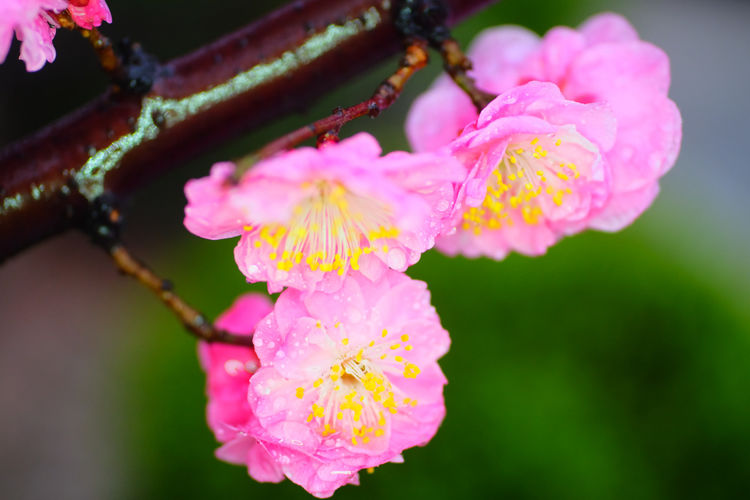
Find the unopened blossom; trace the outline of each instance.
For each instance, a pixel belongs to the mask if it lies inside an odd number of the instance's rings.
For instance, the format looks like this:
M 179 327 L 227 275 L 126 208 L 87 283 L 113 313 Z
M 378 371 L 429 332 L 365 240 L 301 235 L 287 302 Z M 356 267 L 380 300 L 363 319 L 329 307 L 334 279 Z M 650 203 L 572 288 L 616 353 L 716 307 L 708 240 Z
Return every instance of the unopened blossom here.
M 105 1 L 100 0 L 0 0 L 0 64 L 5 60 L 14 34 L 21 43 L 20 59 L 25 62 L 27 71 L 37 71 L 47 62 L 55 61 L 56 52 L 52 42 L 58 25 L 53 15 L 68 9 L 72 19 L 83 28 L 89 29 L 100 25 L 102 21 L 111 22 L 111 15 Z
M 562 27 L 553 28 L 541 39 L 527 29 L 515 26 L 504 26 L 486 30 L 475 39 L 468 53 L 473 63 L 473 75 L 479 88 L 493 94 L 500 94 L 516 86 L 532 81 L 555 82 L 567 99 L 581 103 L 607 103 L 617 119 L 617 133 L 613 147 L 605 155 L 612 174 L 612 193 L 606 203 L 599 207 L 589 222 L 589 227 L 609 231 L 619 230 L 628 225 L 650 205 L 659 191 L 658 179 L 672 167 L 679 151 L 681 139 L 681 116 L 676 106 L 667 96 L 670 80 L 669 60 L 666 54 L 656 46 L 640 40 L 634 28 L 620 15 L 603 13 L 586 21 L 578 30 Z M 448 143 L 467 125 L 479 116 L 468 97 L 446 77 L 442 77 L 414 105 L 407 120 L 407 134 L 415 151 L 429 151 Z
M 200 342 L 199 347 L 199 356 L 201 364 L 207 375 L 207 391 L 208 397 L 207 420 L 218 441 L 225 444 L 216 451 L 219 458 L 226 461 L 247 466 L 250 476 L 259 481 L 270 482 L 277 482 L 282 480 L 284 476 L 279 467 L 259 442 L 248 434 L 249 430 L 253 425 L 257 425 L 247 399 L 250 376 L 259 368 L 259 361 L 252 348 L 218 343 Z M 239 335 L 251 335 L 259 321 L 272 310 L 272 304 L 268 298 L 259 294 L 249 293 L 238 298 L 232 306 L 216 320 L 217 328 Z
M 196 235 L 211 239 L 242 236 L 235 250 L 235 260 L 249 282 L 267 281 L 270 292 L 279 291 L 285 286 L 308 290 L 322 289 L 335 290 L 348 272 L 360 272 L 375 280 L 386 268 L 402 271 L 417 261 L 422 253 L 434 245 L 434 240 L 449 216 L 454 199 L 453 183 L 463 178 L 463 168 L 448 155 L 394 152 L 382 157 L 379 145 L 372 136 L 362 133 L 338 143 L 326 143 L 318 149 L 306 147 L 278 154 L 257 164 L 234 186 L 228 180 L 234 170 L 233 163 L 215 164 L 209 177 L 188 182 L 185 189 L 188 204 L 185 210 L 185 226 Z
M 252 435 L 259 439 L 289 479 L 318 497 L 327 497 L 345 483 L 357 484 L 359 470 L 402 460 L 401 453 L 407 448 L 425 444 L 433 437 L 445 414 L 443 388 L 446 380 L 436 361 L 449 349 L 449 338 L 432 306 L 425 283 L 411 279 L 403 273 L 388 271 L 374 282 L 357 273 L 347 276 L 341 288 L 333 294 L 318 292 L 307 294 L 289 288 L 281 294 L 271 315 L 259 323 L 254 340 L 261 367 L 251 379 L 248 399 L 259 424 Z
M 591 217 L 606 201 L 609 195 L 609 170 L 604 155 L 612 146 L 615 133 L 615 119 L 609 107 L 603 104 L 583 104 L 566 100 L 555 85 L 550 83 L 532 82 L 501 94 L 483 109 L 476 121 L 467 127 L 450 145 L 451 152 L 467 167 L 467 178 L 461 186 L 455 210 L 455 232 L 439 239 L 437 247 L 449 254 L 459 253 L 472 257 L 482 255 L 500 259 L 512 250 L 529 255 L 540 255 L 563 235 L 575 233 L 586 227 Z

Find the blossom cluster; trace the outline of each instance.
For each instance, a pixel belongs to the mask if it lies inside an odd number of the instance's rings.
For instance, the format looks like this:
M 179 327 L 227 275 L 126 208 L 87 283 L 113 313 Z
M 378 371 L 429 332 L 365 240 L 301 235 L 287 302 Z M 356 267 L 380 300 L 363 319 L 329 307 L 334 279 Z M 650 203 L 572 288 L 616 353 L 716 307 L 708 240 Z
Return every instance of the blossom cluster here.
M 360 134 L 340 142 L 289 151 L 259 163 L 236 183 L 228 182 L 236 167 L 230 163 L 215 164 L 209 177 L 187 183 L 186 228 L 203 238 L 241 237 L 234 256 L 248 282 L 266 282 L 270 292 L 282 291 L 271 311 L 268 301 L 253 295 L 243 297 L 218 321 L 217 326 L 236 333 L 253 334 L 254 349 L 216 345 L 201 345 L 201 358 L 209 377 L 209 424 L 224 445 L 218 451 L 219 458 L 247 465 L 250 475 L 260 481 L 279 481 L 285 476 L 319 497 L 330 496 L 337 487 L 358 481 L 358 470 L 400 460 L 403 450 L 429 442 L 446 413 L 441 388 L 447 382 L 436 361 L 448 350 L 449 338 L 431 304 L 426 284 L 409 278 L 403 271 L 431 247 L 451 216 L 456 185 L 463 177 L 461 164 L 448 155 L 395 152 L 382 157 L 378 142 L 370 135 Z
M 281 292 L 274 304 L 260 295 L 244 295 L 217 321 L 218 328 L 253 337 L 253 347 L 201 344 L 200 360 L 208 375 L 208 422 L 221 444 L 217 457 L 246 466 L 255 480 L 277 482 L 286 477 L 318 497 L 330 496 L 340 485 L 358 483 L 358 471 L 401 460 L 403 450 L 429 442 L 445 416 L 443 390 L 446 380 L 436 361 L 447 352 L 450 340 L 430 302 L 426 284 L 410 278 L 403 272 L 433 246 L 450 255 L 481 256 L 502 259 L 511 251 L 538 256 L 561 238 L 590 228 L 614 232 L 628 225 L 651 204 L 658 191 L 658 179 L 673 165 L 680 147 L 680 113 L 667 95 L 670 67 L 665 53 L 640 39 L 630 25 L 618 15 L 606 14 L 589 19 L 579 30 L 555 28 L 542 38 L 518 27 L 498 27 L 481 34 L 468 53 L 474 62 L 473 76 L 481 90 L 498 96 L 480 111 L 448 77 L 440 78 L 413 106 L 405 127 L 414 151 L 383 154 L 375 138 L 363 132 L 344 140 L 284 152 L 263 160 L 238 177 L 234 163 L 217 163 L 206 178 L 189 181 L 186 187 L 185 227 L 197 236 L 210 239 L 240 237 L 233 257 L 248 282 L 266 282 L 270 293 Z
M 76 25 L 85 29 L 91 29 L 100 25 L 104 21 L 111 23 L 111 14 L 105 0 L 0 0 L 0 63 L 4 62 L 9 50 L 13 35 L 21 42 L 20 59 L 25 62 L 27 71 L 36 71 L 42 68 L 45 62 L 53 62 L 56 56 L 56 52 L 52 42 L 59 25 L 54 15 L 66 11 Z
M 659 191 L 658 180 L 674 165 L 681 144 L 681 116 L 675 104 L 666 96 L 670 82 L 669 59 L 661 49 L 642 40 L 623 17 L 613 14 L 602 14 L 589 19 L 577 30 L 564 27 L 553 28 L 542 39 L 524 28 L 512 26 L 489 29 L 479 35 L 468 52 L 474 66 L 473 75 L 480 89 L 499 96 L 479 113 L 454 83 L 443 76 L 415 103 L 407 119 L 406 130 L 415 151 L 430 151 L 446 147 L 461 159 L 468 172 L 456 208 L 456 232 L 439 239 L 438 247 L 447 253 L 502 258 L 510 251 L 539 256 L 562 237 L 589 228 L 616 232 L 633 222 L 654 200 Z

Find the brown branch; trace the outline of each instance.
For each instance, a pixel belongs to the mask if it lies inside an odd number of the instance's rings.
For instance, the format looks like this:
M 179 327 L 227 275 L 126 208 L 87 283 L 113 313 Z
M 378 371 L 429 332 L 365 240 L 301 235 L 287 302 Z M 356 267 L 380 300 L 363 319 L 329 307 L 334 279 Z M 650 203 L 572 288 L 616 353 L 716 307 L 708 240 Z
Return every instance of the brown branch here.
M 123 245 L 119 235 L 123 220 L 122 214 L 116 202 L 106 195 L 92 203 L 83 229 L 91 238 L 94 244 L 105 250 L 111 257 L 120 272 L 135 279 L 155 294 L 177 317 L 189 332 L 198 338 L 208 342 L 218 342 L 251 347 L 253 338 L 249 335 L 238 335 L 217 329 L 198 311 L 188 304 L 174 292 L 171 281 L 160 278 L 149 268 L 133 256 Z
M 404 55 L 396 72 L 381 83 L 369 99 L 350 107 L 337 109 L 333 114 L 287 134 L 273 141 L 254 153 L 238 161 L 235 176 L 237 178 L 259 160 L 266 158 L 278 152 L 292 148 L 302 142 L 311 138 L 324 135 L 329 139 L 331 135 L 337 135 L 342 126 L 352 120 L 366 115 L 374 117 L 392 105 L 400 95 L 407 81 L 419 70 L 425 67 L 428 62 L 427 45 L 426 41 L 420 40 L 412 40 L 407 46 Z
M 217 329 L 199 312 L 193 308 L 172 291 L 172 286 L 170 282 L 159 277 L 143 264 L 133 257 L 125 247 L 118 243 L 108 250 L 119 271 L 134 278 L 153 292 L 178 318 L 190 333 L 207 342 L 219 342 L 237 345 L 252 347 L 252 336 L 237 335 Z
M 0 262 L 40 240 L 83 223 L 92 200 L 107 191 L 121 196 L 152 180 L 168 168 L 227 139 L 290 112 L 297 111 L 351 77 L 361 73 L 399 50 L 402 38 L 393 25 L 397 0 L 298 0 L 260 20 L 193 53 L 155 68 L 146 93 L 109 91 L 96 100 L 37 133 L 0 151 Z M 494 0 L 444 0 L 451 13 L 449 23 L 454 23 Z
M 496 97 L 477 88 L 474 79 L 466 73 L 473 68 L 471 62 L 462 51 L 458 42 L 451 38 L 448 38 L 441 43 L 440 48 L 444 63 L 444 68 L 454 81 L 471 99 L 478 112 L 479 112 Z

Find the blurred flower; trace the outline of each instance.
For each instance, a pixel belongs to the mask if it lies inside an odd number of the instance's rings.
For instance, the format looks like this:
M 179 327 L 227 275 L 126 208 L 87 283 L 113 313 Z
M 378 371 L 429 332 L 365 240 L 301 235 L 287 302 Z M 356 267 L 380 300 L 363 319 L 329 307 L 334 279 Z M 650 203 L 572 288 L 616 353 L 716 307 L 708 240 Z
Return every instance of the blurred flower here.
M 111 15 L 104 0 L 52 0 L 0 0 L 0 63 L 4 62 L 10 47 L 14 31 L 17 38 L 21 43 L 20 59 L 25 62 L 27 71 L 39 71 L 45 62 L 53 62 L 57 54 L 52 43 L 58 24 L 51 14 L 58 13 L 68 8 L 72 19 L 83 28 L 90 29 L 101 24 L 103 20 L 111 23 Z
M 68 11 L 71 17 L 77 25 L 85 29 L 91 29 L 95 27 L 100 26 L 103 21 L 110 23 L 112 22 L 111 14 L 105 0 L 69 0 L 70 4 L 68 7 Z
M 259 361 L 252 348 L 216 343 L 201 342 L 198 347 L 201 364 L 207 375 L 207 391 L 208 395 L 207 420 L 218 441 L 226 444 L 217 450 L 217 455 L 220 459 L 233 463 L 247 465 L 250 476 L 259 481 L 280 482 L 284 477 L 279 467 L 257 440 L 248 435 L 248 430 L 253 424 L 254 417 L 248 403 L 247 396 L 250 376 L 258 369 Z M 239 335 L 251 335 L 258 322 L 272 310 L 272 304 L 266 296 L 250 293 L 239 297 L 231 307 L 216 320 L 216 327 Z
M 258 325 L 254 340 L 261 367 L 251 379 L 248 397 L 259 424 L 251 433 L 261 441 L 288 478 L 316 496 L 327 497 L 345 483 L 357 484 L 359 470 L 392 461 L 401 462 L 401 452 L 407 448 L 426 444 L 434 435 L 444 416 L 443 386 L 447 382 L 436 360 L 448 351 L 450 341 L 433 307 L 425 284 L 394 271 L 387 271 L 375 283 L 357 273 L 348 275 L 337 293 L 314 292 L 306 295 L 296 289 L 288 289 L 280 295 L 273 312 Z
M 242 235 L 234 253 L 237 264 L 250 282 L 267 281 L 270 292 L 279 291 L 285 286 L 306 290 L 336 290 L 349 270 L 358 271 L 375 280 L 388 267 L 401 271 L 417 261 L 422 253 L 434 245 L 434 240 L 450 213 L 454 198 L 453 183 L 463 178 L 463 169 L 454 159 L 447 155 L 394 152 L 382 157 L 379 145 L 372 136 L 362 133 L 338 143 L 326 143 L 319 149 L 307 147 L 285 152 L 260 162 L 244 175 L 236 187 L 227 181 L 235 167 L 228 163 L 216 164 L 207 178 L 189 181 L 185 188 L 188 204 L 185 210 L 185 226 L 196 235 L 211 239 Z
M 606 203 L 596 209 L 588 225 L 593 228 L 610 231 L 618 230 L 628 225 L 650 205 L 658 192 L 658 180 L 675 162 L 681 143 L 681 118 L 677 107 L 667 96 L 670 71 L 668 58 L 662 50 L 639 39 L 637 33 L 623 17 L 613 14 L 601 14 L 586 21 L 578 31 L 564 27 L 553 28 L 542 39 L 524 28 L 511 26 L 488 29 L 477 37 L 468 52 L 474 66 L 473 75 L 479 88 L 488 92 L 498 94 L 530 81 L 546 81 L 556 83 L 567 99 L 581 103 L 607 103 L 617 119 L 617 133 L 613 147 L 606 152 L 605 157 L 612 173 L 612 193 Z M 430 151 L 448 143 L 468 124 L 479 116 L 467 96 L 444 75 L 414 105 L 407 119 L 407 134 L 415 151 Z
M 466 127 L 450 146 L 451 151 L 467 167 L 468 175 L 460 189 L 454 219 L 457 231 L 438 239 L 438 248 L 450 254 L 461 253 L 468 256 L 484 255 L 501 259 L 511 250 L 531 255 L 542 254 L 564 234 L 572 234 L 585 228 L 594 212 L 603 205 L 609 194 L 609 170 L 601 154 L 611 149 L 615 131 L 615 119 L 607 104 L 583 104 L 565 100 L 557 87 L 552 83 L 531 82 L 501 94 L 483 109 L 476 121 Z
M 27 71 L 37 71 L 44 65 L 45 61 L 52 62 L 56 55 L 52 40 L 54 36 L 56 23 L 46 11 L 59 12 L 67 7 L 67 0 L 3 0 L 0 4 L 0 63 L 4 62 L 8 52 L 14 31 L 21 44 L 20 59 L 26 63 Z

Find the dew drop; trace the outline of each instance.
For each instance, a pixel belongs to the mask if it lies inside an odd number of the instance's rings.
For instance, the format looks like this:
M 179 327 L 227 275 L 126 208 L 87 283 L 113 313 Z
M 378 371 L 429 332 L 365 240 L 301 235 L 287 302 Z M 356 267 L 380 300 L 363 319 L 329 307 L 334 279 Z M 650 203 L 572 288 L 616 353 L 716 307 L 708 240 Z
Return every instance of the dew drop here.
M 388 266 L 394 269 L 399 270 L 403 269 L 406 265 L 406 258 L 405 254 L 402 249 L 397 248 L 393 248 L 388 252 L 387 259 Z
M 226 361 L 224 365 L 225 371 L 231 376 L 235 376 L 244 371 L 244 364 L 240 361 L 236 359 L 232 359 Z

